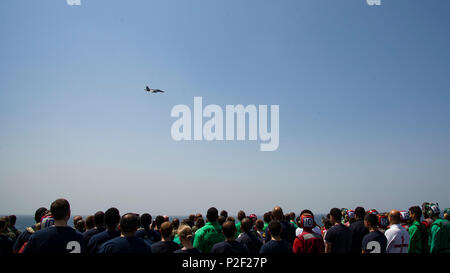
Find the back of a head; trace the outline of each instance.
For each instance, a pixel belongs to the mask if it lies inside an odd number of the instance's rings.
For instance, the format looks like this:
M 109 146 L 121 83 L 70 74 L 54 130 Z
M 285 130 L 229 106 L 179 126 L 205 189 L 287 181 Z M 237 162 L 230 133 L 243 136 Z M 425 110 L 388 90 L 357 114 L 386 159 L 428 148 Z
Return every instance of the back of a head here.
M 35 212 L 35 214 L 34 219 L 36 223 L 39 223 L 41 219 L 45 214 L 47 211 L 48 210 L 44 207 L 42 207 L 38 208 Z
M 364 219 L 365 211 L 366 210 L 362 207 L 357 207 L 355 210 L 354 215 L 355 213 L 356 218 L 360 219 Z
M 311 210 L 307 209 L 305 209 L 301 211 L 300 216 L 301 216 L 305 214 L 309 214 L 313 216 L 314 218 L 314 215 Z
M 255 225 L 258 230 L 262 230 L 264 227 L 264 221 L 260 219 L 258 219 L 255 224 Z
M 218 210 L 214 207 L 212 207 L 208 209 L 207 214 L 206 216 L 208 221 L 211 222 L 216 222 L 218 217 Z
M 96 227 L 103 227 L 105 224 L 105 213 L 103 211 L 99 211 L 94 214 L 94 223 Z
M 85 232 L 86 228 L 86 224 L 84 220 L 79 220 L 81 221 L 77 221 L 75 228 L 77 230 L 82 233 Z
M 7 225 L 7 222 L 6 217 L 0 217 L 0 231 L 4 231 L 2 230 L 6 229 Z
M 70 206 L 69 202 L 65 199 L 63 199 L 62 198 L 54 201 L 51 205 L 50 210 L 54 219 L 57 220 L 65 220 L 65 219 L 70 217 Z
M 241 231 L 243 232 L 247 232 L 251 230 L 252 226 L 252 222 L 250 218 L 244 218 L 243 220 L 242 218 L 241 225 Z
M 295 220 L 296 215 L 295 214 L 294 212 L 290 212 L 289 215 L 289 216 L 291 220 Z
M 86 217 L 86 219 L 85 224 L 87 229 L 91 229 L 95 227 L 95 217 L 94 215 L 90 215 Z
M 9 224 L 12 226 L 14 226 L 16 222 L 17 218 L 16 215 L 10 215 L 9 218 Z
M 390 223 L 393 224 L 400 224 L 401 220 L 401 215 L 399 211 L 397 210 L 392 210 L 389 214 L 388 216 L 389 220 Z
M 222 210 L 220 213 L 220 216 L 223 216 L 225 220 L 228 216 L 228 212 L 226 210 Z
M 276 206 L 276 208 L 275 206 L 272 212 L 273 218 L 274 219 L 280 221 L 282 221 L 284 217 L 283 211 L 281 207 L 280 206 Z
M 164 222 L 165 221 L 163 216 L 162 215 L 158 215 L 157 217 L 156 215 L 155 222 L 158 229 L 159 229 Z
M 166 221 L 167 222 L 162 223 L 160 229 L 161 235 L 164 239 L 168 239 L 172 236 L 173 228 L 172 224 L 171 223 Z
M 152 217 L 149 213 L 146 213 L 142 214 L 140 218 L 140 222 L 141 226 L 145 229 L 149 229 L 152 221 Z
M 376 228 L 378 225 L 378 219 L 377 215 L 373 214 L 369 214 L 369 213 L 365 215 L 364 220 L 368 222 L 372 228 Z
M 222 228 L 222 230 L 226 238 L 234 238 L 235 235 L 237 231 L 236 227 L 234 222 L 230 221 L 226 221 L 223 225 Z
M 277 220 L 273 220 L 269 223 L 268 228 L 271 235 L 272 236 L 279 236 L 281 234 L 281 230 L 282 228 L 281 223 Z
M 242 210 L 240 210 L 237 214 L 237 218 L 239 221 L 243 220 L 246 216 L 245 212 Z
M 120 229 L 122 233 L 130 233 L 134 234 L 136 231 L 138 227 L 139 223 L 138 216 L 134 213 L 127 213 L 123 215 L 120 220 Z
M 180 224 L 180 222 L 178 218 L 174 218 L 172 221 L 173 230 L 174 229 L 178 229 Z
M 109 208 L 105 213 L 105 225 L 106 225 L 108 229 L 114 229 L 119 224 L 121 217 L 120 219 L 120 214 L 118 209 L 116 208 Z
M 218 218 L 217 222 L 221 225 L 224 225 L 222 224 L 226 221 L 226 217 L 222 215 L 221 214 Z
M 200 217 L 201 218 L 197 218 L 197 220 L 195 224 L 197 227 L 198 228 L 200 228 L 204 226 L 205 224 L 205 223 L 204 219 Z
M 272 219 L 272 213 L 270 212 L 265 212 L 263 216 L 264 222 L 269 223 Z
M 182 240 L 192 240 L 193 236 L 192 233 L 192 229 L 187 225 L 182 225 L 179 229 L 177 233 L 181 241 Z
M 337 222 L 341 221 L 342 215 L 341 210 L 338 208 L 332 208 L 330 211 L 330 217 L 333 217 L 336 222 Z

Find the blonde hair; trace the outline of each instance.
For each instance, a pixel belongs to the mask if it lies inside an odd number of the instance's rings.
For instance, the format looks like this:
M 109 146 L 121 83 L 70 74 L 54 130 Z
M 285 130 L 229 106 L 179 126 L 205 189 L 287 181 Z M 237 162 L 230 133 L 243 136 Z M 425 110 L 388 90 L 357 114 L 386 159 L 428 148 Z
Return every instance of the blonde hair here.
M 192 233 L 192 229 L 187 225 L 182 225 L 178 230 L 178 235 L 180 239 L 187 240 L 192 240 L 193 236 Z

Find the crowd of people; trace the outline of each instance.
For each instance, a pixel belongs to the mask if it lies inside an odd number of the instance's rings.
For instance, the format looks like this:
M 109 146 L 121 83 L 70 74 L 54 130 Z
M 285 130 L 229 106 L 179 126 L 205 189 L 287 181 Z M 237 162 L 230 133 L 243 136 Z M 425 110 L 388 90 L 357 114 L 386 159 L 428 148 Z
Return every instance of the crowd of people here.
M 393 210 L 388 213 L 380 213 L 374 209 L 366 211 L 363 207 L 358 207 L 354 210 L 334 208 L 322 220 L 322 227 L 317 224 L 312 211 L 305 209 L 298 216 L 293 212 L 284 214 L 282 208 L 277 205 L 260 219 L 254 214 L 248 215 L 242 210 L 237 213 L 237 220 L 224 210 L 220 212 L 213 206 L 207 210 L 205 220 L 200 213 L 191 215 L 181 221 L 177 218 L 170 220 L 168 216 L 157 215 L 153 221 L 151 214 L 126 213 L 120 216 L 119 210 L 115 208 L 97 212 L 83 219 L 80 215 L 73 217 L 73 228 L 68 225 L 71 214 L 70 203 L 64 199 L 57 199 L 51 205 L 49 210 L 43 207 L 35 210 L 35 224 L 22 231 L 15 229 L 16 215 L 0 217 L 0 254 L 21 253 L 189 253 L 245 254 L 300 253 L 450 253 L 450 209 L 444 209 L 443 219 L 437 203 L 423 203 L 422 207 L 412 206 L 406 211 Z

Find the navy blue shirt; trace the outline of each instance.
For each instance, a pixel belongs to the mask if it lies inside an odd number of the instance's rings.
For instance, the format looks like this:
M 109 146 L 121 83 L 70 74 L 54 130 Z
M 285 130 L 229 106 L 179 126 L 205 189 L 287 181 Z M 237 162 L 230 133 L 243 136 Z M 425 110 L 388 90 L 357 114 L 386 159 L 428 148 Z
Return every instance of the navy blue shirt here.
M 11 254 L 12 252 L 13 247 L 13 243 L 11 239 L 8 237 L 2 234 L 0 234 L 0 255 L 2 255 Z
M 214 244 L 211 250 L 211 253 L 218 254 L 247 254 L 249 253 L 248 249 L 245 245 L 240 243 L 236 241 L 225 241 L 218 243 Z
M 82 235 L 74 229 L 68 226 L 60 227 L 53 226 L 40 230 L 32 234 L 27 244 L 24 249 L 24 253 L 81 253 L 84 251 L 84 247 L 82 243 Z
M 257 238 L 255 234 L 251 232 L 244 232 L 246 233 L 241 233 L 236 241 L 245 245 L 247 245 L 246 246 L 251 254 L 255 254 L 259 253 L 260 249 L 262 245 L 261 241 Z
M 94 228 L 87 231 L 83 233 L 83 243 L 86 247 L 88 244 L 90 239 L 95 235 L 106 230 L 105 229 L 104 227 L 100 227 L 98 228 Z
M 287 241 L 283 240 L 278 240 L 280 241 L 274 240 L 270 240 L 270 241 L 266 243 L 261 247 L 260 252 L 262 254 L 267 254 L 286 253 L 290 253 L 294 252 L 292 247 Z
M 184 249 L 179 249 L 175 251 L 174 252 L 174 253 L 178 253 L 193 254 L 200 254 L 201 252 L 196 248 L 190 248 L 192 249 L 188 249 L 182 250 Z
M 333 226 L 328 230 L 327 231 L 325 237 L 325 242 L 333 244 L 331 246 L 331 253 L 349 253 L 351 252 L 352 244 L 352 233 L 350 229 L 344 225 L 342 224 L 338 224 Z
M 352 247 L 351 252 L 354 253 L 360 253 L 361 251 L 361 246 L 363 237 L 369 233 L 368 229 L 364 226 L 364 222 L 362 219 L 358 219 L 358 220 L 352 223 L 349 227 L 352 233 Z
M 31 236 L 35 231 L 35 226 L 31 227 L 29 227 L 24 230 L 17 238 L 14 243 L 13 250 L 13 252 L 18 253 L 24 244 L 28 241 Z
M 362 250 L 369 253 L 373 252 L 374 253 L 385 253 L 385 252 L 387 245 L 387 239 L 383 233 L 378 230 L 373 231 L 375 232 L 371 232 L 364 236 L 363 240 L 362 241 Z
M 91 237 L 87 246 L 86 247 L 86 253 L 97 253 L 100 247 L 104 242 L 108 241 L 113 238 L 120 236 L 120 232 L 116 230 L 112 230 L 112 231 L 105 230 L 105 231 L 99 233 Z
M 181 248 L 182 247 L 178 244 L 172 241 L 158 241 L 160 242 L 153 243 L 151 246 L 152 252 L 161 254 L 172 253 L 177 250 Z
M 144 240 L 135 236 L 125 237 L 120 236 L 112 239 L 104 243 L 100 248 L 99 253 L 141 253 L 139 254 L 146 253 L 152 253 L 151 248 L 148 244 L 144 242 Z
M 296 237 L 296 230 L 295 226 L 291 223 L 286 221 L 280 221 L 280 223 L 282 227 L 280 237 L 287 242 L 292 246 Z M 266 231 L 266 242 L 267 242 L 271 241 L 271 237 L 269 233 L 269 232 L 268 228 Z
M 156 242 L 161 241 L 161 237 L 160 233 L 154 230 L 148 229 L 140 229 L 136 232 L 135 236 L 143 239 L 147 241 L 151 244 Z

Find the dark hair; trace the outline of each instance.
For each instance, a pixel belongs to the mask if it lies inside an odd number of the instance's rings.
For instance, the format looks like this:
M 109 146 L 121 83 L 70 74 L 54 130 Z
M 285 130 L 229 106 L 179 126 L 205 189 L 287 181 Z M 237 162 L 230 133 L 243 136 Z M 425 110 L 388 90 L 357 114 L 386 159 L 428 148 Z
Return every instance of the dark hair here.
M 140 223 L 143 228 L 147 230 L 149 229 L 152 222 L 152 217 L 149 213 L 145 213 L 141 215 L 140 219 Z
M 222 210 L 220 213 L 220 216 L 222 216 L 226 219 L 228 216 L 228 212 L 226 210 Z
M 265 212 L 263 216 L 264 222 L 269 223 L 272 219 L 272 213 L 270 212 Z
M 10 215 L 9 218 L 9 224 L 12 226 L 14 226 L 16 222 L 16 215 Z
M 420 207 L 418 206 L 413 206 L 409 208 L 410 213 L 414 214 L 415 219 L 411 219 L 414 220 L 420 221 L 422 215 L 422 211 Z
M 51 205 L 50 212 L 51 210 L 52 215 L 55 220 L 63 220 L 68 216 L 70 216 L 70 206 L 69 202 L 65 199 L 63 199 L 61 198 L 54 201 Z
M 272 236 L 279 236 L 281 234 L 281 230 L 282 228 L 281 223 L 277 220 L 273 220 L 269 223 L 268 227 L 269 231 Z
M 255 224 L 256 228 L 261 229 L 263 229 L 264 225 L 264 221 L 260 219 L 258 219 Z
M 365 214 L 365 209 L 362 207 L 357 207 L 355 210 L 355 216 L 360 219 L 363 219 Z
M 289 216 L 291 220 L 295 220 L 295 216 L 296 216 L 294 212 L 291 212 L 290 211 Z
M 247 218 L 242 219 L 241 222 L 241 231 L 243 232 L 247 232 L 251 230 L 252 225 L 252 221 L 251 219 L 246 217 Z
M 120 214 L 118 209 L 116 208 L 109 208 L 105 213 L 105 225 L 106 225 L 108 229 L 114 229 L 120 221 Z
M 105 213 L 103 211 L 99 211 L 94 214 L 94 222 L 96 227 L 101 227 L 105 225 Z
M 221 225 L 226 221 L 226 217 L 222 215 L 221 214 L 218 218 L 217 222 Z
M 237 231 L 236 227 L 234 222 L 230 221 L 226 221 L 223 225 L 222 230 L 226 238 L 230 238 L 234 237 Z
M 231 221 L 231 222 L 235 223 L 235 218 L 231 216 L 228 216 L 226 220 L 227 221 Z
M 324 225 L 325 229 L 328 229 L 332 227 L 332 224 L 330 220 L 330 216 L 328 213 L 325 218 L 324 216 L 322 219 L 322 224 Z
M 309 214 L 314 217 L 314 215 L 311 210 L 307 209 L 303 210 L 302 210 L 300 214 L 301 217 L 303 214 Z
M 86 221 L 85 224 L 87 229 L 91 229 L 95 227 L 96 226 L 95 223 L 95 217 L 94 215 L 90 215 L 86 217 Z
M 171 223 L 167 221 L 163 223 L 162 223 L 160 228 L 161 236 L 164 238 L 170 238 L 172 234 L 173 230 L 173 227 Z
M 0 231 L 1 231 L 6 227 L 7 223 L 6 217 L 0 217 Z
M 81 232 L 79 233 L 84 233 L 86 230 L 86 225 L 84 220 L 80 220 L 76 222 L 76 227 L 75 227 L 77 231 Z
M 194 221 L 195 221 L 195 215 L 194 214 L 190 214 L 188 218 L 189 220 Z
M 371 214 L 369 213 L 365 215 L 364 220 L 368 222 L 372 228 L 376 228 L 378 225 L 378 218 L 375 214 Z
M 336 221 L 340 221 L 342 216 L 341 210 L 338 208 L 332 208 L 330 211 L 330 216 L 332 216 Z
M 127 213 L 123 215 L 120 220 L 120 228 L 121 232 L 131 233 L 136 231 L 138 227 L 139 222 L 138 220 L 138 216 L 134 213 Z
M 42 207 L 38 208 L 35 212 L 35 214 L 34 219 L 36 223 L 39 223 L 41 219 L 47 211 L 48 210 L 44 207 Z
M 198 217 L 195 225 L 197 226 L 198 230 L 199 229 L 205 225 L 205 223 L 204 219 L 200 217 L 199 219 Z
M 244 211 L 242 210 L 240 210 L 237 215 L 237 219 L 240 221 L 246 217 L 246 215 Z
M 158 229 L 161 227 L 161 226 L 165 221 L 163 216 L 159 215 L 157 217 L 156 215 L 155 222 Z
M 216 222 L 218 217 L 218 210 L 214 207 L 212 207 L 208 209 L 206 217 L 209 222 Z
M 178 229 L 180 224 L 180 222 L 178 218 L 174 218 L 172 221 L 173 230 L 174 229 Z

